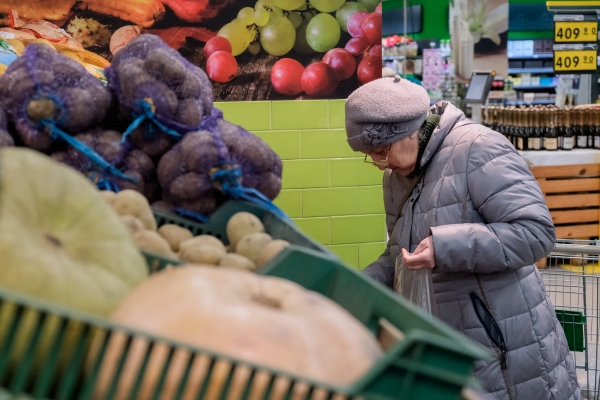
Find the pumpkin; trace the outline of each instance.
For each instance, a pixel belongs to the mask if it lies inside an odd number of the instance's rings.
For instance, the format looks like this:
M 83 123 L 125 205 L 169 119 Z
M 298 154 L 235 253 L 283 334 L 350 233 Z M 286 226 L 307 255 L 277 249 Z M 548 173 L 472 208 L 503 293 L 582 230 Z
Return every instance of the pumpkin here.
M 5 148 L 0 151 L 0 250 L 2 265 L 0 272 L 0 286 L 80 311 L 106 317 L 130 290 L 146 278 L 147 270 L 144 260 L 119 216 L 113 211 L 93 185 L 82 175 L 40 153 L 25 148 Z
M 365 374 L 382 355 L 382 351 L 373 335 L 347 311 L 323 296 L 281 278 L 261 276 L 247 271 L 198 265 L 187 265 L 155 274 L 129 294 L 109 317 L 117 324 L 208 350 L 219 354 L 314 380 L 337 385 L 350 385 Z M 111 398 L 115 400 L 127 399 L 148 347 L 146 339 L 136 337 L 124 362 L 116 395 Z M 95 398 L 104 399 L 119 361 L 126 340 L 123 334 L 116 333 L 109 340 L 95 389 Z M 168 352 L 166 346 L 158 342 L 153 346 L 137 400 L 152 399 Z M 188 360 L 184 350 L 178 349 L 173 355 L 160 399 L 174 399 Z M 193 399 L 205 377 L 194 365 L 182 399 Z M 218 367 L 211 375 L 211 379 L 226 381 L 227 370 L 221 372 Z M 92 365 L 96 353 L 89 360 Z

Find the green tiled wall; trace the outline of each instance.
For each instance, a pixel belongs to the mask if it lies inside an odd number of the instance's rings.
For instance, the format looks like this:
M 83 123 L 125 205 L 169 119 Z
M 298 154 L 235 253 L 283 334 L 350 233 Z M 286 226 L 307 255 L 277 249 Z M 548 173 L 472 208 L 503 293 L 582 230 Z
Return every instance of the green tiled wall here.
M 243 102 L 217 103 L 227 119 L 246 128 L 266 141 L 283 160 L 283 190 L 275 202 L 294 220 L 303 231 L 328 247 L 351 266 L 362 269 L 378 258 L 385 248 L 385 231 L 381 171 L 364 163 L 361 155 L 352 151 L 346 143 L 344 106 L 345 100 L 315 100 L 309 101 Z

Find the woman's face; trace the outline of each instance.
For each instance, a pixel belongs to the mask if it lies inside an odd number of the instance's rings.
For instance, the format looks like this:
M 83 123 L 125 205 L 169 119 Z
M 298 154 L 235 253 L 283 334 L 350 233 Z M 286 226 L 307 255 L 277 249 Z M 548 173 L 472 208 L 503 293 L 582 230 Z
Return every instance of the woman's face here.
M 377 148 L 366 154 L 368 154 L 375 162 L 386 160 L 390 166 L 375 165 L 381 170 L 390 169 L 401 174 L 403 176 L 408 176 L 414 171 L 419 148 L 418 133 L 418 131 L 392 144 Z

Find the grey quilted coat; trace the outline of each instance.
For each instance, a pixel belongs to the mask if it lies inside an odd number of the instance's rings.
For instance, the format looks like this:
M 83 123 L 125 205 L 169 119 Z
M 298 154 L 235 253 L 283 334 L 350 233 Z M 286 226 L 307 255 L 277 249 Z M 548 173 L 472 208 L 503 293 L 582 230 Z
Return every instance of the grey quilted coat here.
M 441 122 L 435 130 L 421 160 L 422 165 L 428 164 L 425 175 L 416 186 L 404 208 L 402 217 L 396 222 L 396 214 L 411 180 L 387 170 L 384 176 L 384 196 L 389 238 L 387 249 L 379 259 L 365 269 L 365 273 L 389 287 L 393 285 L 396 258 L 404 247 L 412 252 L 423 239 L 432 234 L 436 261 L 432 274 L 439 318 L 498 355 L 497 360 L 476 362 L 473 373 L 487 389 L 486 399 L 527 400 L 581 400 L 574 364 L 561 326 L 556 318 L 553 306 L 546 294 L 542 278 L 534 264 L 552 249 L 555 237 L 555 230 L 542 194 L 527 165 L 509 142 L 500 134 L 465 118 L 461 111 L 449 103 L 440 102 L 431 111 L 441 116 Z M 507 352 L 491 340 L 486 328 L 490 322 L 475 311 L 477 302 L 488 310 L 500 329 Z M 502 369 L 503 356 L 507 362 Z

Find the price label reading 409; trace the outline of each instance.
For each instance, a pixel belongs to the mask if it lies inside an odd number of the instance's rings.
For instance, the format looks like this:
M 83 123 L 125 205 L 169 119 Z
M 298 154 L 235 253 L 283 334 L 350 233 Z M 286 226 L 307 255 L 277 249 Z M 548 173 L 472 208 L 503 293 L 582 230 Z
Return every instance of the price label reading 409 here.
M 580 71 L 597 71 L 597 50 L 566 50 L 564 51 L 554 51 L 554 71 L 557 72 Z
M 555 24 L 554 41 L 557 43 L 582 42 L 596 42 L 598 39 L 598 21 L 556 21 Z

